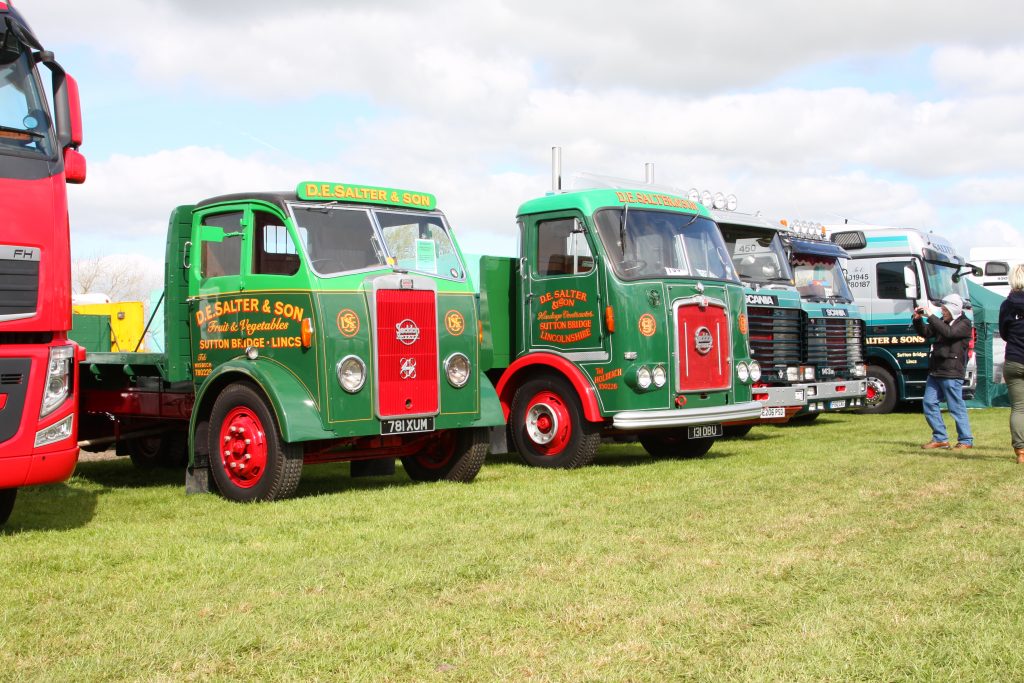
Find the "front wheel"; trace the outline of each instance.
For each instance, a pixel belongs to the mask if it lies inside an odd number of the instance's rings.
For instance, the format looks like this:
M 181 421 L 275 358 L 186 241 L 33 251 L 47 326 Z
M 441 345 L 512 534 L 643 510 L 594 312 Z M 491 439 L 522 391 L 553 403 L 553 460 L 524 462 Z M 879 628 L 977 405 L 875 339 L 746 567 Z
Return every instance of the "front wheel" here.
M 865 399 L 865 405 L 859 412 L 867 414 L 889 414 L 895 409 L 898 398 L 898 388 L 894 376 L 885 368 L 875 365 L 869 365 L 867 372 L 867 393 Z
M 0 489 L 0 526 L 4 525 L 8 520 L 12 512 L 17 492 L 17 488 Z
M 423 482 L 450 481 L 467 483 L 473 480 L 481 468 L 485 459 L 489 442 L 487 428 L 468 428 L 466 429 L 448 430 L 441 434 L 422 452 L 415 455 L 401 458 L 403 467 L 412 480 Z
M 516 391 L 512 404 L 510 414 L 513 441 L 521 459 L 531 466 L 568 469 L 586 466 L 592 462 L 601 439 L 600 425 L 585 420 L 581 403 L 573 387 L 561 377 L 542 377 L 528 381 Z
M 303 463 L 301 446 L 284 442 L 272 411 L 262 396 L 248 384 L 232 384 L 222 391 L 215 401 L 211 412 L 208 441 L 211 472 L 218 489 L 226 499 L 241 502 L 266 501 L 289 497 L 297 490 Z
M 145 470 L 157 468 L 183 468 L 187 463 L 187 441 L 185 433 L 177 431 L 150 436 L 134 438 L 127 442 L 126 449 L 132 462 L 137 468 Z
M 705 455 L 715 442 L 716 437 L 696 438 L 692 439 L 688 438 L 685 430 L 675 430 L 671 431 L 642 433 L 639 437 L 640 443 L 651 456 L 657 458 L 695 458 Z

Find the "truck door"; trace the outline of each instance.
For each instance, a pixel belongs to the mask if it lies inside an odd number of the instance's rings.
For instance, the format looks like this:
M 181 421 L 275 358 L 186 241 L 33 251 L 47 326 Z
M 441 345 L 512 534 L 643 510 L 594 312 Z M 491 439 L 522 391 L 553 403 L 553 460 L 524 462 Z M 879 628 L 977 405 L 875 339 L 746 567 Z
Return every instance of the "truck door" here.
M 603 351 L 602 343 L 599 274 L 590 235 L 578 215 L 570 213 L 563 215 L 551 214 L 527 221 L 525 246 L 527 258 L 525 291 L 526 305 L 522 307 L 527 317 L 523 326 L 529 350 L 552 350 L 564 353 Z

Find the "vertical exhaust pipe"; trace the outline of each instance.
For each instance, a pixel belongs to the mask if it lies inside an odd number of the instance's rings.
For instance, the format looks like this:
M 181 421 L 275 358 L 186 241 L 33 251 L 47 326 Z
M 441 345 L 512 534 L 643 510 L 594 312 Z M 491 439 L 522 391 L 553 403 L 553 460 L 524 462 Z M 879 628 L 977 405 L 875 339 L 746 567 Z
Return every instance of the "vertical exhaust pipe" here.
M 654 164 L 647 161 L 644 166 L 645 183 L 649 185 L 654 183 Z
M 552 192 L 557 194 L 562 192 L 562 171 L 561 148 L 555 145 L 552 149 Z

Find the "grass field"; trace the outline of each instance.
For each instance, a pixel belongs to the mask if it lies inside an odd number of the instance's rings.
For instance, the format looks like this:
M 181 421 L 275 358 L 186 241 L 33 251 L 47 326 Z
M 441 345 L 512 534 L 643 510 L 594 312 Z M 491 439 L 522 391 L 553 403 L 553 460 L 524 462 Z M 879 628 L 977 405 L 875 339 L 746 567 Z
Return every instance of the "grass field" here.
M 967 454 L 919 450 L 930 435 L 920 414 L 824 416 L 811 427 L 757 427 L 746 440 L 720 442 L 702 460 L 651 460 L 638 445 L 604 446 L 595 466 L 571 472 L 530 470 L 511 458 L 491 460 L 473 485 L 412 485 L 400 471 L 395 477 L 351 480 L 344 464 L 306 468 L 298 498 L 269 504 L 237 505 L 212 495 L 185 497 L 180 474 L 137 472 L 127 460 L 82 463 L 70 483 L 23 490 L 0 543 L 0 680 L 168 680 L 247 679 L 429 681 L 1022 680 L 1024 670 L 1024 467 L 1013 464 L 1005 409 L 970 412 L 978 447 Z

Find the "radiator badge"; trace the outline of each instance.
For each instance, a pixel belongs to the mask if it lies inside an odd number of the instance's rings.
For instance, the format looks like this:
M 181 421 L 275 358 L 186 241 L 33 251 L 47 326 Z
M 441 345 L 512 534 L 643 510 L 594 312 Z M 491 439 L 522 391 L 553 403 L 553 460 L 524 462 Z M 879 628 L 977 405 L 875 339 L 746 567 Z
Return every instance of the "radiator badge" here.
M 416 379 L 416 362 L 415 358 L 402 358 L 400 362 L 401 363 L 400 374 L 401 379 Z
M 410 319 L 405 319 L 396 325 L 396 336 L 397 340 L 406 345 L 411 345 L 417 341 L 420 337 L 420 330 L 416 323 Z
M 696 350 L 702 355 L 707 355 L 712 349 L 714 344 L 713 337 L 709 329 L 704 326 L 702 326 L 697 329 L 694 337 Z

